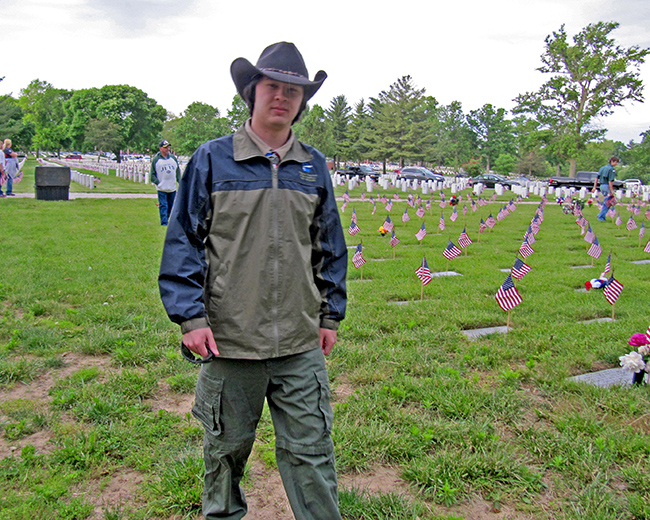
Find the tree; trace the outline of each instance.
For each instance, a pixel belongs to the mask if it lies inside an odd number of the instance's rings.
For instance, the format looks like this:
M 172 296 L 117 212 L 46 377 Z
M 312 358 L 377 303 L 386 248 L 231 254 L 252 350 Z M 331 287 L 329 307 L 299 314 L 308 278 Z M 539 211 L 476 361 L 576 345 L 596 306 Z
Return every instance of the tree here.
M 519 95 L 515 100 L 516 104 L 515 113 L 532 113 L 545 129 L 552 130 L 553 138 L 549 143 L 549 150 L 559 158 L 568 160 L 570 164 L 570 176 L 575 176 L 578 154 L 590 140 L 602 138 L 606 130 L 594 127 L 595 120 L 610 115 L 616 107 L 627 101 L 643 101 L 643 87 L 638 68 L 643 64 L 650 49 L 642 49 L 637 46 L 622 48 L 608 35 L 620 25 L 615 22 L 599 22 L 587 26 L 573 38 L 573 45 L 569 41 L 563 25 L 560 30 L 547 37 L 545 52 L 541 55 L 542 65 L 536 70 L 553 76 L 536 92 Z
M 84 144 L 86 130 L 90 121 L 94 119 L 107 119 L 119 127 L 119 142 L 111 151 L 120 159 L 121 150 L 128 148 L 135 150 L 145 151 L 155 148 L 160 136 L 166 116 L 166 110 L 141 90 L 127 85 L 108 85 L 101 88 L 82 89 L 74 92 L 67 104 L 66 117 L 70 139 L 75 147 L 80 147 Z
M 68 129 L 64 120 L 65 116 L 64 106 L 71 93 L 65 90 L 55 88 L 47 82 L 35 79 L 26 88 L 21 90 L 21 94 L 18 100 L 19 105 L 23 111 L 25 123 L 33 127 L 32 146 L 38 150 L 59 150 L 67 144 L 67 137 Z
M 500 155 L 514 153 L 514 139 L 511 122 L 505 118 L 506 111 L 502 108 L 495 109 L 491 104 L 486 104 L 478 110 L 470 111 L 467 117 L 467 122 L 471 130 L 474 132 L 479 149 L 486 162 L 486 171 L 489 172 L 492 164 Z
M 249 109 L 239 94 L 236 94 L 233 99 L 231 108 L 227 110 L 227 118 L 231 131 L 233 132 L 243 125 L 249 117 Z
M 334 151 L 333 156 L 335 169 L 338 169 L 339 159 L 345 159 L 349 158 L 349 143 L 347 138 L 348 132 L 348 127 L 351 118 L 350 114 L 351 110 L 344 95 L 334 96 L 330 103 L 330 107 L 325 113 L 331 127 L 334 146 Z
M 225 118 L 221 118 L 219 110 L 211 105 L 199 102 L 193 102 L 187 108 L 179 119 L 174 131 L 174 140 L 173 147 L 178 153 L 183 154 L 190 155 L 203 143 L 209 140 L 228 134 L 230 130 L 228 122 Z
M 354 105 L 354 112 L 348 126 L 348 153 L 350 158 L 358 162 L 369 157 L 368 153 L 371 147 L 371 143 L 368 139 L 368 135 L 370 130 L 370 117 L 368 113 L 368 109 L 363 98 L 359 102 Z
M 318 105 L 314 105 L 311 109 L 308 105 L 303 112 L 299 121 L 293 125 L 293 129 L 298 139 L 316 148 L 328 157 L 332 157 L 335 151 L 335 146 L 331 127 L 326 118 L 323 108 Z
M 650 129 L 640 134 L 642 138 L 641 143 L 630 142 L 627 146 L 625 150 L 620 153 L 621 159 L 627 163 L 626 173 L 625 178 L 638 178 L 642 180 L 644 184 L 650 184 Z
M 461 103 L 454 100 L 450 105 L 442 106 L 437 110 L 437 121 L 434 125 L 433 130 L 435 140 L 432 154 L 440 165 L 444 164 L 458 169 L 463 164 L 468 162 L 474 155 L 476 151 L 475 137 L 468 125 Z
M 503 175 L 508 175 L 514 170 L 517 163 L 517 158 L 513 155 L 509 153 L 501 153 L 494 162 L 494 168 L 497 173 Z
M 118 148 L 121 140 L 119 125 L 105 118 L 93 119 L 88 122 L 85 133 L 84 149 L 93 148 L 99 150 L 114 150 Z M 98 154 L 98 163 L 100 158 Z
M 371 142 L 374 144 L 372 150 L 376 157 L 399 161 L 400 167 L 407 160 L 422 162 L 429 152 L 431 141 L 431 123 L 427 117 L 424 99 L 425 89 L 415 89 L 411 76 L 403 76 L 390 86 L 387 91 L 382 91 L 377 98 L 371 98 L 372 128 Z
M 34 125 L 25 123 L 23 119 L 23 112 L 16 99 L 8 95 L 0 97 L 0 135 L 3 138 L 10 138 L 15 149 L 27 149 L 31 144 L 32 138 L 34 134 Z

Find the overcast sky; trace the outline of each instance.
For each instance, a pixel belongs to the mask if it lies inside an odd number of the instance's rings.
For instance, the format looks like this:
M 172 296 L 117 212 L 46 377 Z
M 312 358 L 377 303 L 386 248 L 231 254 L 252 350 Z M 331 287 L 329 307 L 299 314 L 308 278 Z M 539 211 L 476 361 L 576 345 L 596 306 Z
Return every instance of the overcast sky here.
M 333 96 L 344 94 L 350 105 L 385 90 L 400 77 L 410 74 L 415 84 L 444 104 L 460 101 L 466 113 L 488 103 L 510 110 L 517 94 L 536 90 L 547 78 L 538 70 L 546 36 L 564 26 L 571 37 L 591 22 L 616 21 L 621 25 L 612 35 L 620 46 L 650 47 L 650 2 L 646 0 L 513 0 L 430 2 L 407 0 L 384 2 L 352 0 L 331 0 L 327 2 L 282 1 L 160 0 L 0 0 L 3 14 L 0 20 L 3 62 L 0 68 L 0 94 L 11 93 L 15 98 L 34 78 L 46 81 L 56 87 L 71 90 L 123 83 L 139 88 L 177 116 L 194 100 L 217 106 L 224 116 L 236 92 L 228 71 L 232 60 L 242 55 L 254 64 L 265 46 L 278 41 L 294 41 L 305 58 L 311 77 L 321 68 L 330 76 L 311 102 L 327 108 Z M 639 133 L 650 129 L 650 62 L 642 66 L 646 103 L 628 104 L 601 122 L 611 140 L 640 141 Z

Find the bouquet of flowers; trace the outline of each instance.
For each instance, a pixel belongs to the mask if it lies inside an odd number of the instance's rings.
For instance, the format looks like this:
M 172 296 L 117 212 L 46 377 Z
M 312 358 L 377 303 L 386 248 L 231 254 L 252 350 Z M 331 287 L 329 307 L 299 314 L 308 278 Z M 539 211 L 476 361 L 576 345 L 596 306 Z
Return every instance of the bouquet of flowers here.
M 638 349 L 630 352 L 630 353 L 620 357 L 620 364 L 624 369 L 634 373 L 633 379 L 633 383 L 638 384 L 642 383 L 646 372 L 650 372 L 650 338 L 648 334 L 635 333 L 631 337 L 628 343 Z
M 454 197 L 453 195 L 449 201 L 449 205 L 454 206 L 458 204 L 459 202 L 458 198 L 454 195 Z
M 381 226 L 380 226 L 378 230 L 381 235 L 381 236 L 385 236 L 388 232 L 388 228 L 387 230 L 383 225 Z

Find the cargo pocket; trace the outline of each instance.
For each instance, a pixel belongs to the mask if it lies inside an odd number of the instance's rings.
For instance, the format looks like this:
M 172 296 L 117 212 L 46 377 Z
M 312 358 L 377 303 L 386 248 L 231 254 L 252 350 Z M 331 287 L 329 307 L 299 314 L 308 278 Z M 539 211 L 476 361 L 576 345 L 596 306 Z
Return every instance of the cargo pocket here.
M 333 414 L 330 401 L 330 393 L 328 375 L 326 369 L 315 372 L 315 374 L 320 388 L 319 399 L 319 408 L 325 423 L 325 431 L 328 435 L 332 432 L 333 418 Z
M 222 431 L 220 421 L 221 405 L 221 401 L 223 386 L 223 379 L 215 379 L 207 376 L 202 369 L 197 383 L 196 392 L 195 403 L 192 409 L 192 414 L 201 422 L 204 427 L 206 432 L 216 436 L 220 435 Z

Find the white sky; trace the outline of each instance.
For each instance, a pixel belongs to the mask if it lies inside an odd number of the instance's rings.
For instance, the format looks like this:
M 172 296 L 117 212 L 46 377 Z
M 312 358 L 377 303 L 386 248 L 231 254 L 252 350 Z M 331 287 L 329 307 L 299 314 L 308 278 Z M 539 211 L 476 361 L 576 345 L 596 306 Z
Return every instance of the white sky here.
M 327 2 L 238 0 L 0 0 L 3 14 L 0 20 L 3 62 L 0 68 L 0 94 L 18 95 L 33 79 L 45 80 L 56 87 L 71 90 L 123 83 L 139 88 L 177 116 L 194 100 L 217 106 L 224 116 L 236 92 L 229 73 L 231 61 L 242 55 L 254 64 L 265 46 L 278 41 L 294 41 L 305 58 L 311 77 L 321 68 L 330 76 L 311 102 L 327 108 L 333 96 L 344 94 L 350 105 L 384 91 L 401 76 L 410 75 L 416 85 L 444 105 L 458 99 L 466 113 L 488 103 L 510 110 L 517 94 L 535 90 L 548 78 L 538 71 L 545 38 L 563 24 L 571 37 L 591 22 L 618 21 L 621 25 L 612 35 L 620 46 L 650 47 L 650 2 L 643 0 L 513 0 L 400 1 L 332 0 Z M 639 133 L 650 129 L 650 62 L 641 68 L 647 102 L 626 105 L 601 122 L 609 139 L 640 142 Z

